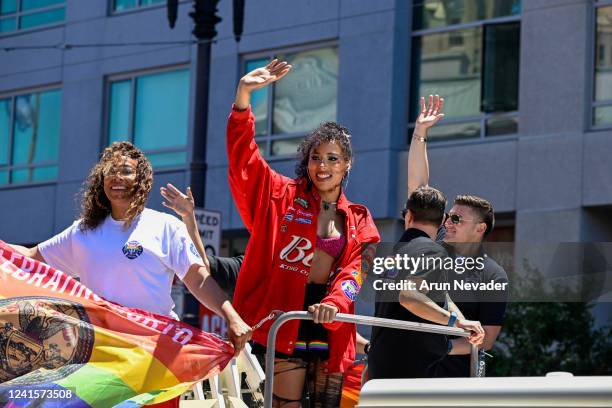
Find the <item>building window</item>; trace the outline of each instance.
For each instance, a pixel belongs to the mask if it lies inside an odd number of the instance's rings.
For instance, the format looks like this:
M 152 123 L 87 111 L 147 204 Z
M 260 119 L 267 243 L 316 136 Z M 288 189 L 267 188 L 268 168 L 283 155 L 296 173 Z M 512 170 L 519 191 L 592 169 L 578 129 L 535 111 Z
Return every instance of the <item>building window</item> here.
M 143 150 L 155 168 L 185 166 L 187 162 L 187 152 L 190 79 L 188 68 L 170 71 L 147 74 L 117 77 L 110 80 L 108 92 L 109 98 L 107 134 L 109 144 L 116 141 L 130 141 Z
M 596 54 L 595 58 L 593 115 L 592 124 L 596 127 L 608 127 L 612 126 L 612 2 L 601 2 L 596 8 Z
M 519 17 L 521 5 L 520 0 L 481 1 L 477 0 L 427 0 L 415 3 L 413 11 L 413 24 L 410 113 L 409 118 L 411 128 L 419 111 L 418 97 L 437 93 L 445 98 L 445 120 L 430 130 L 429 137 L 436 140 L 447 140 L 513 134 L 518 132 L 518 98 L 520 31 Z
M 311 131 L 323 122 L 336 120 L 338 65 L 338 51 L 335 46 L 328 47 L 266 54 L 245 58 L 243 68 L 245 73 L 259 67 L 265 66 L 271 59 L 276 58 L 288 61 L 293 67 L 291 73 L 272 85 L 253 92 L 251 99 L 252 108 L 256 121 L 256 133 L 255 137 L 263 156 L 278 156 L 295 155 L 297 147 L 307 133 Z
M 0 185 L 15 184 L 55 180 L 57 176 L 57 168 L 60 132 L 61 100 L 61 90 L 57 89 L 0 97 Z
M 60 22 L 65 20 L 65 0 L 0 0 L 0 35 L 12 32 Z
M 152 5 L 164 3 L 167 1 L 165 0 L 111 0 L 112 4 L 112 10 L 115 12 L 119 12 L 136 8 L 149 6 Z

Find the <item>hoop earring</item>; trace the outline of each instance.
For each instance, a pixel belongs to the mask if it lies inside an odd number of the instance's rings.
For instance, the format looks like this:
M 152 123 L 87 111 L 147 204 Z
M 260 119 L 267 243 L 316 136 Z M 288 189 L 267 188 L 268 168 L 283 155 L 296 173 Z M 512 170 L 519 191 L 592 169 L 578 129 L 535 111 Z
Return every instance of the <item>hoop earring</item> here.
M 350 170 L 347 170 L 346 174 L 345 175 L 342 180 L 342 182 L 341 184 L 343 189 L 346 189 L 348 184 L 350 174 Z

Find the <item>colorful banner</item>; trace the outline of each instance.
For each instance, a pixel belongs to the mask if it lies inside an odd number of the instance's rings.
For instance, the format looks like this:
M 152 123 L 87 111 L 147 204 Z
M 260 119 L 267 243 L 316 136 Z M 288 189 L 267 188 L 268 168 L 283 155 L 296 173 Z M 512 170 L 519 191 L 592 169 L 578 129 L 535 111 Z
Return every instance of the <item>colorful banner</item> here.
M 341 399 L 340 408 L 352 408 L 356 406 L 358 402 L 360 393 L 362 386 L 362 377 L 365 367 L 366 366 L 361 363 L 351 365 L 344 374 L 344 378 Z
M 227 365 L 234 353 L 232 345 L 212 335 L 167 317 L 121 306 L 105 300 L 68 275 L 45 264 L 22 256 L 0 240 L 0 406 L 19 407 L 30 405 L 40 407 L 134 407 L 167 401 L 179 395 L 191 387 L 193 383 L 215 375 Z

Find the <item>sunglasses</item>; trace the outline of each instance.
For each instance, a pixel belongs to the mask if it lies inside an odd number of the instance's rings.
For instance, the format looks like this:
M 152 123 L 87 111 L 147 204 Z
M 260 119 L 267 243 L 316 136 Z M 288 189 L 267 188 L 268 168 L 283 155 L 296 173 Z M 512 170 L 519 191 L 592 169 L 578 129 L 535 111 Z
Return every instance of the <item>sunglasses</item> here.
M 127 166 L 123 166 L 125 167 L 118 167 L 120 168 L 113 167 L 109 167 L 105 169 L 104 168 L 103 174 L 105 177 L 109 177 L 113 175 L 118 175 L 122 177 L 131 177 L 135 175 L 136 175 L 136 171 L 134 168 Z
M 466 219 L 457 214 L 453 214 L 445 213 L 444 216 L 442 224 L 443 226 L 449 219 L 451 223 L 455 225 L 459 225 L 462 221 L 475 221 L 472 219 Z M 406 214 L 408 213 L 408 209 L 404 208 L 401 212 L 401 219 L 405 219 Z
M 460 215 L 456 214 L 451 214 L 445 213 L 445 216 L 443 224 L 445 224 L 448 219 L 452 224 L 457 225 L 461 223 L 463 221 L 475 221 L 477 220 L 462 218 Z

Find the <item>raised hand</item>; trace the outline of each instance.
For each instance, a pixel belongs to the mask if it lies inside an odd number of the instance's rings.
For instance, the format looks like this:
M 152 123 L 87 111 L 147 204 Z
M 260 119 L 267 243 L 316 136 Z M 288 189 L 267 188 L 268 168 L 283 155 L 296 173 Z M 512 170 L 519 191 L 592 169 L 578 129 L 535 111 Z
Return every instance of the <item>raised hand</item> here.
M 292 67 L 287 62 L 274 59 L 264 67 L 255 69 L 243 76 L 240 80 L 236 95 L 235 106 L 239 109 L 245 109 L 248 107 L 250 100 L 250 94 L 256 90 L 264 87 L 280 79 L 288 73 Z
M 427 104 L 426 105 L 424 96 L 420 98 L 420 113 L 415 123 L 415 134 L 417 129 L 425 131 L 436 123 L 445 116 L 442 112 L 445 100 L 438 95 L 429 95 Z
M 184 194 L 173 185 L 168 182 L 167 187 L 161 187 L 160 192 L 166 201 L 162 202 L 162 205 L 173 210 L 180 216 L 184 218 L 192 215 L 195 205 L 194 199 L 190 187 L 187 187 L 186 194 Z
M 287 62 L 274 59 L 264 67 L 253 70 L 241 78 L 240 83 L 240 87 L 251 92 L 254 90 L 259 89 L 267 85 L 280 79 L 289 72 L 292 67 Z

